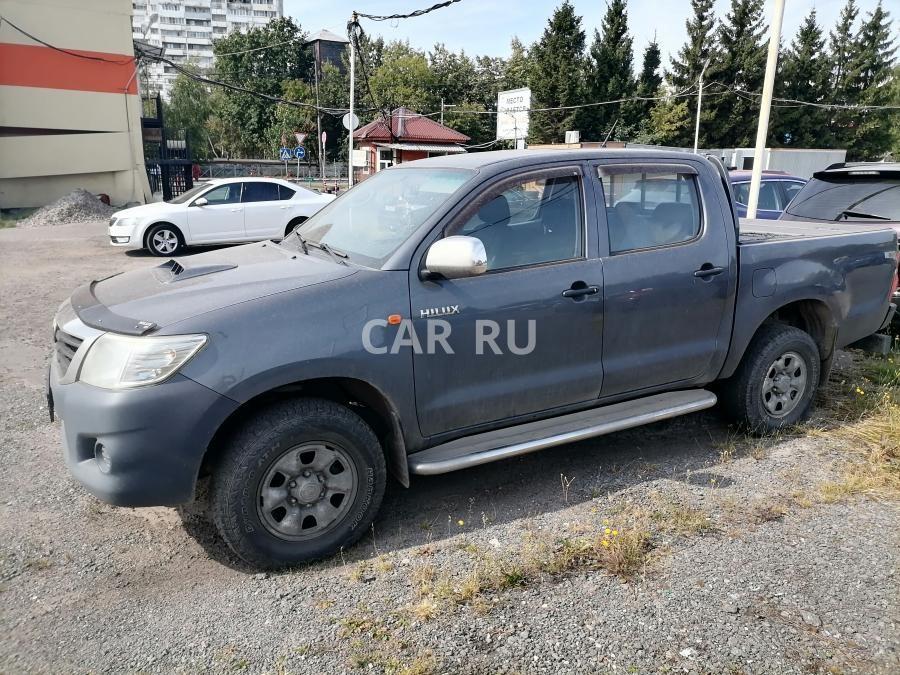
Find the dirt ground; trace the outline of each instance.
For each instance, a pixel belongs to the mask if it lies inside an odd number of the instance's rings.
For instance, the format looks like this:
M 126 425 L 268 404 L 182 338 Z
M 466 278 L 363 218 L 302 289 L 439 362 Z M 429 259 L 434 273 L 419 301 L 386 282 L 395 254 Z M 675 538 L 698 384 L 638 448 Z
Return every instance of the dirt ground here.
M 96 501 L 69 477 L 62 458 L 59 423 L 49 423 L 43 393 L 52 315 L 75 286 L 90 280 L 160 262 L 142 253 L 125 253 L 106 244 L 104 223 L 0 230 L 0 423 L 4 469 L 0 473 L 0 673 L 57 672 L 440 673 L 731 672 L 735 673 L 900 672 L 900 510 L 889 494 L 823 499 L 825 482 L 838 480 L 855 441 L 814 430 L 829 426 L 831 412 L 822 406 L 807 430 L 767 441 L 750 440 L 725 426 L 713 413 L 697 415 L 444 476 L 415 479 L 408 491 L 392 484 L 370 536 L 342 556 L 278 575 L 253 574 L 227 554 L 198 509 L 117 509 Z M 852 377 L 852 358 L 844 354 L 833 377 L 836 388 Z M 618 558 L 598 546 L 609 538 Z

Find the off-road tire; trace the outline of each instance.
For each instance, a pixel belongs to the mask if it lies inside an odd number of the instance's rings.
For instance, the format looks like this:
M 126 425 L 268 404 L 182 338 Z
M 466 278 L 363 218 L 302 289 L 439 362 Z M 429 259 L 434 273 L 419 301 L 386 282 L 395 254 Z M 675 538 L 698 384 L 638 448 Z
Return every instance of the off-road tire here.
M 210 489 L 210 513 L 220 534 L 237 556 L 256 569 L 280 569 L 326 557 L 353 544 L 368 530 L 381 504 L 387 480 L 385 461 L 382 449 L 373 431 L 359 416 L 343 405 L 322 399 L 295 399 L 274 404 L 254 416 L 232 435 L 213 471 Z M 357 487 L 345 514 L 335 521 L 331 529 L 305 541 L 288 541 L 272 533 L 260 512 L 263 499 L 260 492 L 268 475 L 289 449 L 322 442 L 340 448 L 344 455 L 354 466 Z
M 153 255 L 159 257 L 169 257 L 177 255 L 183 252 L 185 248 L 185 243 L 183 235 L 180 230 L 176 226 L 166 223 L 159 223 L 149 228 L 145 238 L 145 248 Z M 167 241 L 171 242 L 174 235 L 174 248 L 164 247 L 166 246 L 157 245 L 156 240 L 157 235 L 164 236 Z
M 763 325 L 754 337 L 734 375 L 719 386 L 721 409 L 730 420 L 759 435 L 773 433 L 796 424 L 809 417 L 819 383 L 821 363 L 818 347 L 809 334 L 797 328 L 779 323 Z M 780 417 L 767 410 L 763 397 L 764 384 L 778 358 L 790 353 L 799 356 L 805 369 L 805 386 L 793 408 Z

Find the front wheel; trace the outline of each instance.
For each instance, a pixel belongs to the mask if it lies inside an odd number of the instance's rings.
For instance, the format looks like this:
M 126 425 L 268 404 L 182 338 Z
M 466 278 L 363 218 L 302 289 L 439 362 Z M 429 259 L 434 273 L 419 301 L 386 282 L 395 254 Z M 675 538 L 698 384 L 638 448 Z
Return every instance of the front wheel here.
M 820 354 L 817 346 L 809 334 L 797 328 L 782 324 L 770 324 L 762 327 L 749 346 L 739 367 L 732 378 L 722 384 L 722 404 L 729 417 L 756 433 L 771 433 L 799 423 L 810 414 L 820 376 Z
M 379 508 L 386 484 L 385 460 L 380 445 L 371 428 L 357 415 L 342 405 L 320 399 L 299 399 L 274 405 L 249 422 L 233 436 L 213 473 L 210 499 L 213 518 L 222 537 L 239 557 L 256 568 L 277 569 L 325 557 L 355 542 L 367 531 Z
M 163 257 L 169 257 L 177 254 L 182 251 L 185 245 L 180 231 L 176 227 L 166 224 L 159 224 L 154 226 L 148 231 L 146 239 L 147 248 L 153 255 Z

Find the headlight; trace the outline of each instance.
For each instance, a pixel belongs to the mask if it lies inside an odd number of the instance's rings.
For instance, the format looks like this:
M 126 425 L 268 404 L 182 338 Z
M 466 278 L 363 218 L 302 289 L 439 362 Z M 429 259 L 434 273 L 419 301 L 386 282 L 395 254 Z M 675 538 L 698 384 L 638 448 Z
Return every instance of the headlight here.
M 143 337 L 133 337 L 112 333 L 105 333 L 92 344 L 83 362 L 79 376 L 81 382 L 108 389 L 121 389 L 137 387 L 159 383 L 172 375 L 200 350 L 207 342 L 207 335 L 186 335 Z
M 120 218 L 115 220 L 115 226 L 120 227 L 132 227 L 138 222 L 138 218 L 134 217 L 128 218 Z M 114 225 L 112 222 L 110 226 Z

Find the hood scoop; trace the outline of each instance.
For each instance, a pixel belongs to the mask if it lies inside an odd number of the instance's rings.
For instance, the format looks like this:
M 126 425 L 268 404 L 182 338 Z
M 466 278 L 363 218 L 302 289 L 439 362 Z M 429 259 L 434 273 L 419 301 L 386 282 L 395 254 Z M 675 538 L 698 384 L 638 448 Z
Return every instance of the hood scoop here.
M 188 279 L 237 268 L 237 264 L 214 264 L 198 265 L 190 267 L 186 267 L 176 259 L 172 259 L 153 269 L 153 273 L 157 280 L 162 283 L 172 283 Z

